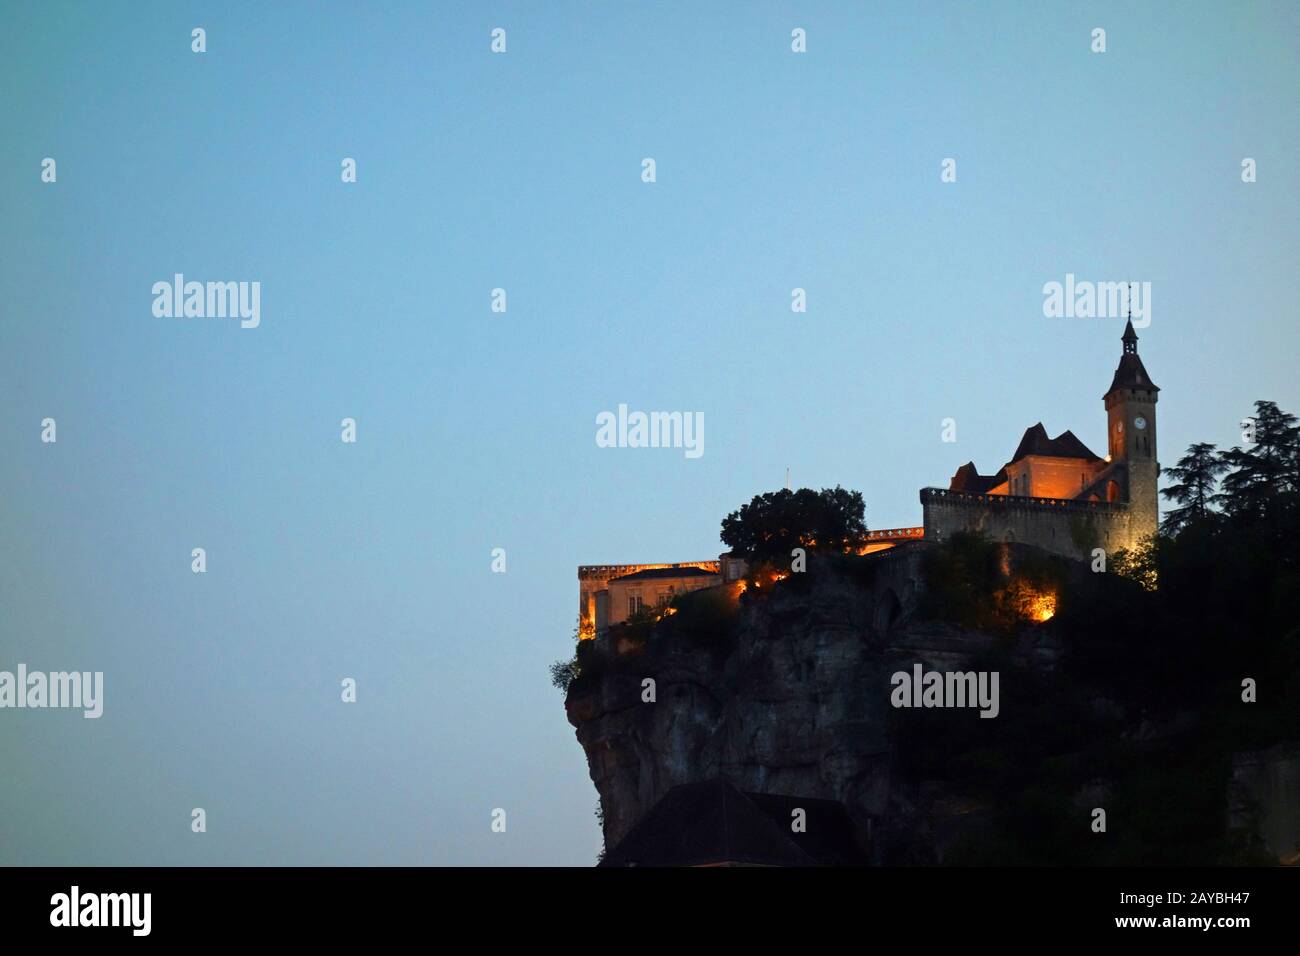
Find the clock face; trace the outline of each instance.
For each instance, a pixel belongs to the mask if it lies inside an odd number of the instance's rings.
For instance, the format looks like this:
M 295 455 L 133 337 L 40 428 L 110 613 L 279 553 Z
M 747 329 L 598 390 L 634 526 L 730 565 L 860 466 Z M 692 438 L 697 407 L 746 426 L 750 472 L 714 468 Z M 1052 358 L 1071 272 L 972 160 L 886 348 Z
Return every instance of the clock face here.
M 1140 416 L 1135 419 L 1134 424 L 1137 429 L 1141 430 L 1145 429 L 1147 423 L 1144 417 Z

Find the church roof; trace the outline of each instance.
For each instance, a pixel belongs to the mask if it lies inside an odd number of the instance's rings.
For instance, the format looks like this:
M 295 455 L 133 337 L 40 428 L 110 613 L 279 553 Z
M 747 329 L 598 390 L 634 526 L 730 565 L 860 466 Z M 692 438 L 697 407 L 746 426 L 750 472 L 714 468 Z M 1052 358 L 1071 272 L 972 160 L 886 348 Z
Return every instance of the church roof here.
M 1122 356 L 1107 394 L 1119 388 L 1141 388 L 1159 392 L 1159 387 L 1154 385 L 1145 369 L 1141 360 L 1136 353 L 1127 353 Z
M 1006 468 L 1002 468 L 996 474 L 989 476 L 981 475 L 972 461 L 960 467 L 954 476 L 950 484 L 950 490 L 978 493 L 982 494 L 1007 481 Z
M 601 866 L 702 866 L 724 864 L 783 866 L 850 865 L 868 863 L 867 855 L 859 846 L 856 827 L 841 802 L 813 798 L 744 793 L 723 779 L 674 786 L 606 855 Z M 791 826 L 793 809 L 805 811 L 805 832 L 795 832 Z
M 1126 324 L 1126 328 L 1122 339 L 1124 350 L 1107 394 L 1121 388 L 1138 388 L 1159 391 L 1158 387 L 1152 382 L 1137 353 L 1137 336 L 1130 319 Z
M 1071 431 L 1067 430 L 1055 438 L 1049 438 L 1043 425 L 1039 422 L 1027 429 L 1010 463 L 1014 463 L 1030 455 L 1081 459 L 1095 462 L 1099 457 L 1090 451 Z

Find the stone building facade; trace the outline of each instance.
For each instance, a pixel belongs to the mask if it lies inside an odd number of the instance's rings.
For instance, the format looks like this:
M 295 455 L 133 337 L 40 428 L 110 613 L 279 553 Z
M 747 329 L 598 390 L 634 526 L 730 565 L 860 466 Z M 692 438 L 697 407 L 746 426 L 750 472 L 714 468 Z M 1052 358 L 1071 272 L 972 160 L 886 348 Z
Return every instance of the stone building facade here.
M 1136 546 L 1158 530 L 1156 410 L 1159 388 L 1152 382 L 1137 352 L 1137 337 L 1130 320 L 1125 328 L 1121 358 L 1103 402 L 1107 415 L 1108 454 L 1104 459 L 1094 454 L 1068 430 L 1052 440 L 1039 422 L 1027 430 L 1011 460 L 993 475 L 981 475 L 971 461 L 959 468 L 947 489 L 925 488 L 920 492 L 925 540 L 941 540 L 959 530 L 978 531 L 993 539 L 1030 544 L 1073 558 L 1088 559 L 1096 547 L 1109 554 Z
M 631 611 L 630 600 L 635 597 L 640 603 L 654 605 L 679 590 L 693 590 L 723 582 L 723 560 L 704 560 L 673 563 L 651 563 L 578 566 L 580 638 L 588 639 L 611 624 L 626 620 Z M 617 581 L 617 589 L 611 587 Z

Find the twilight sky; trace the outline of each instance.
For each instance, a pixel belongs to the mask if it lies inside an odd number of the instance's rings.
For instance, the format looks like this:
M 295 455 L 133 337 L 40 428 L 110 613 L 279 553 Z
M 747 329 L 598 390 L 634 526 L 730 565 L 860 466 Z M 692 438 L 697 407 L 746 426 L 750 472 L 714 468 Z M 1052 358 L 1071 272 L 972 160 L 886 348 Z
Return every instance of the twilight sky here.
M 594 789 L 546 664 L 571 653 L 578 564 L 716 557 L 720 518 L 754 494 L 783 484 L 862 489 L 871 528 L 920 524 L 919 487 L 943 484 L 965 460 L 995 471 L 1034 421 L 1105 451 L 1103 395 L 1120 352 L 1121 319 L 1044 318 L 1042 285 L 1065 278 L 1152 283 L 1151 319 L 1138 348 L 1161 391 L 1158 458 L 1168 466 L 1192 440 L 1231 444 L 1256 397 L 1300 411 L 1296 371 L 1300 14 L 1295 4 L 425 3 L 4 3 L 0 23 L 0 669 L 104 671 L 104 714 L 0 709 L 0 864 L 592 864 L 599 846 Z M 180 272 L 197 281 L 261 281 L 261 325 L 153 316 L 151 286 Z M 704 413 L 704 451 L 597 448 L 595 416 L 619 407 Z M 208 833 L 190 833 L 190 808 L 207 810 Z M 358 703 L 339 702 L 342 678 L 357 679 Z M 207 549 L 208 573 L 190 573 L 193 547 Z M 790 52 L 792 28 L 807 29 L 808 53 Z M 340 182 L 342 157 L 357 159 L 358 182 Z M 357 419 L 358 442 L 340 442 L 342 418 Z M 1107 53 L 1090 52 L 1092 28 L 1107 29 Z M 790 312 L 793 287 L 807 289 L 807 313 Z M 507 549 L 507 574 L 490 572 L 494 547 Z M 57 183 L 40 182 L 42 158 L 57 160 Z M 57 420 L 57 444 L 40 442 L 43 418 Z M 945 157 L 957 159 L 957 183 L 939 182 Z M 507 53 L 488 51 L 496 27 L 507 29 Z M 1241 182 L 1242 158 L 1257 160 L 1258 182 Z M 207 29 L 207 53 L 190 52 L 195 26 Z M 657 160 L 657 183 L 641 182 L 642 158 Z M 945 417 L 957 420 L 957 444 L 940 442 Z M 507 809 L 507 833 L 490 832 L 495 807 Z M 488 308 L 496 287 L 508 292 L 506 314 Z

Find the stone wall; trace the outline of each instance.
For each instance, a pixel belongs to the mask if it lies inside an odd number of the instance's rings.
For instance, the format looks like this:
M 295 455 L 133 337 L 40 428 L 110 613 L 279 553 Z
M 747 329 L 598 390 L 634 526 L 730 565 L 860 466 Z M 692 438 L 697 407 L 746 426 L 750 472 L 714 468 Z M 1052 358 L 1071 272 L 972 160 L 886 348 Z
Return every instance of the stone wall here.
M 1106 463 L 1082 461 L 1078 459 L 1036 455 L 1027 455 L 1020 460 L 1006 466 L 1010 494 L 1030 495 L 1038 497 L 1073 499 L 1106 467 Z
M 1129 507 L 1126 503 L 981 494 L 926 487 L 920 492 L 926 541 L 941 541 L 958 531 L 979 531 L 992 540 L 1030 544 L 1070 558 L 1089 561 L 1093 549 L 1100 547 L 1109 555 L 1138 543 Z

